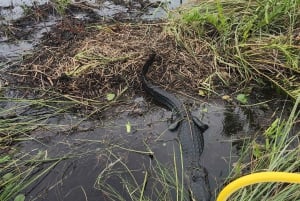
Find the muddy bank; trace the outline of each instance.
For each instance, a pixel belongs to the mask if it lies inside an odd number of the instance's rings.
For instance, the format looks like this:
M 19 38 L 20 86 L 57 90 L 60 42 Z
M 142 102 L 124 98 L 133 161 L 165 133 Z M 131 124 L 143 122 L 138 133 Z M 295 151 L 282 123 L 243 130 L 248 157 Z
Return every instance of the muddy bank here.
M 173 8 L 179 6 L 179 2 L 164 3 L 159 1 L 149 2 L 151 1 L 132 1 L 128 2 L 124 1 L 101 1 L 95 0 L 89 1 L 72 1 L 68 4 L 58 3 L 55 1 L 49 1 L 41 0 L 37 1 L 25 0 L 13 0 L 11 1 L 0 1 L 0 8 L 0 68 L 4 67 L 7 68 L 13 66 L 15 62 L 20 60 L 24 54 L 30 54 L 34 46 L 35 46 L 39 43 L 42 36 L 46 33 L 52 32 L 56 25 L 62 22 L 62 26 L 68 26 L 67 31 L 78 32 L 78 27 L 72 27 L 74 23 L 77 24 L 83 24 L 95 22 L 134 21 L 139 21 L 147 19 L 159 19 L 166 15 L 162 8 L 165 7 Z

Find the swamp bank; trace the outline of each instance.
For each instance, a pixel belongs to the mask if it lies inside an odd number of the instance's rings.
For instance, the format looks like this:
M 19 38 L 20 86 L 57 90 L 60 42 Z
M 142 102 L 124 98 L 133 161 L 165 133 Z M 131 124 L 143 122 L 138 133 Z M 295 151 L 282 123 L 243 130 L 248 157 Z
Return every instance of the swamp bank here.
M 191 191 L 186 184 L 187 178 L 178 130 L 170 131 L 174 121 L 174 112 L 153 101 L 141 86 L 142 68 L 151 53 L 155 52 L 156 58 L 148 75 L 149 79 L 163 90 L 175 95 L 190 114 L 209 126 L 203 134 L 204 147 L 199 164 L 206 169 L 212 201 L 225 184 L 242 175 L 265 170 L 299 172 L 299 121 L 298 98 L 300 93 L 299 66 L 300 49 L 299 44 L 300 12 L 300 2 L 276 0 L 263 2 L 253 1 L 212 1 L 188 2 L 175 9 L 181 2 L 123 1 L 70 1 L 54 0 L 50 1 L 0 3 L 1 26 L 0 31 L 0 90 L 0 200 L 191 200 Z M 299 200 L 298 185 L 261 184 L 240 191 L 233 195 L 232 200 Z

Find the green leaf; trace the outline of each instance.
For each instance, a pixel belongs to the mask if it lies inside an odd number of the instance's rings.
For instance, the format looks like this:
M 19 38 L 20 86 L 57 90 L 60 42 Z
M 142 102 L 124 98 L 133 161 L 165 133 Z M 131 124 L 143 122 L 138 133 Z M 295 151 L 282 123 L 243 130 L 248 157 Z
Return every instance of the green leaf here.
M 236 98 L 237 100 L 243 104 L 247 104 L 248 102 L 248 96 L 245 94 L 238 94 Z
M 10 156 L 7 155 L 1 158 L 0 159 L 0 164 L 3 163 L 4 163 L 10 160 L 11 159 Z
M 258 158 L 262 156 L 261 146 L 255 142 L 254 142 L 253 146 L 253 150 L 252 153 L 254 157 Z
M 25 195 L 24 194 L 20 194 L 16 196 L 14 200 L 15 201 L 24 201 L 25 199 Z
M 13 177 L 13 173 L 8 173 L 2 176 L 2 177 L 4 181 L 6 181 L 12 178 Z
M 265 134 L 267 137 L 274 138 L 276 137 L 278 130 L 280 127 L 280 119 L 278 118 L 277 117 L 267 129 L 265 132 Z
M 108 101 L 112 101 L 115 97 L 115 94 L 113 93 L 109 93 L 109 95 L 108 93 L 106 97 Z
M 128 121 L 126 124 L 126 132 L 129 133 L 131 132 L 131 123 Z

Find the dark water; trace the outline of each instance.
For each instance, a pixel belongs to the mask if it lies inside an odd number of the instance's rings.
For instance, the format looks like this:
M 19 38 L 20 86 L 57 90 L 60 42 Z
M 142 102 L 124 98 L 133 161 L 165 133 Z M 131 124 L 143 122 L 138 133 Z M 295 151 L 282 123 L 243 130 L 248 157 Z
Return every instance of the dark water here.
M 33 154 L 38 151 L 47 151 L 49 157 L 60 157 L 68 155 L 70 159 L 63 160 L 45 176 L 41 178 L 38 184 L 33 185 L 24 192 L 28 200 L 106 200 L 110 197 L 101 191 L 103 187 L 96 182 L 100 174 L 107 179 L 107 183 L 117 188 L 126 200 L 131 200 L 124 191 L 124 186 L 118 176 L 122 176 L 128 182 L 132 181 L 129 171 L 142 187 L 145 172 L 155 168 L 158 160 L 171 172 L 174 168 L 174 156 L 180 165 L 180 154 L 178 150 L 177 133 L 167 130 L 172 113 L 157 106 L 147 108 L 144 98 L 138 98 L 140 107 L 121 112 L 118 117 L 113 117 L 109 111 L 102 122 L 96 121 L 82 122 L 75 132 L 69 133 L 61 132 L 71 124 L 76 124 L 80 119 L 70 115 L 62 118 L 55 118 L 48 123 L 55 125 L 64 125 L 59 129 L 46 132 L 37 132 L 30 135 L 34 140 L 21 142 L 18 146 L 21 152 Z M 254 131 L 249 128 L 250 120 L 245 112 L 240 107 L 229 108 L 221 103 L 203 103 L 193 107 L 193 114 L 202 117 L 203 121 L 209 125 L 209 129 L 204 133 L 205 147 L 201 158 L 202 164 L 208 171 L 211 188 L 213 195 L 217 187 L 228 174 L 239 152 L 238 143 L 240 139 L 249 137 Z M 154 182 L 150 178 L 145 191 L 154 200 L 151 189 Z M 129 121 L 131 125 L 131 132 L 126 132 L 126 125 Z M 136 111 L 145 111 L 144 115 L 140 116 Z M 123 106 L 115 110 L 124 110 Z M 230 127 L 226 126 L 230 122 Z M 106 168 L 111 165 L 111 169 Z

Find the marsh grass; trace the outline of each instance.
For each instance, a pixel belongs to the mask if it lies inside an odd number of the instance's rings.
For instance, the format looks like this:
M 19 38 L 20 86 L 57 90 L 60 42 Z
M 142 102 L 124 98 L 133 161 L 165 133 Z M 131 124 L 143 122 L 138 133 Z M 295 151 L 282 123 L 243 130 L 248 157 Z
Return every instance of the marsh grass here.
M 184 188 L 182 171 L 182 158 L 178 157 L 174 152 L 173 159 L 173 164 L 168 164 L 170 165 L 163 164 L 155 159 L 152 159 L 149 166 L 143 165 L 141 161 L 141 169 L 132 169 L 126 163 L 124 158 L 118 157 L 118 155 L 110 151 L 109 158 L 109 162 L 99 175 L 95 183 L 95 188 L 101 190 L 108 200 L 131 200 L 135 201 L 158 200 L 174 200 L 179 201 L 188 200 L 188 194 Z M 122 185 L 122 187 L 117 187 L 110 183 L 112 181 L 116 182 Z
M 0 101 L 1 105 L 0 116 L 0 146 L 1 150 L 0 155 L 0 174 L 1 178 L 0 191 L 0 200 L 10 200 L 14 198 L 23 190 L 49 171 L 55 165 L 57 160 L 47 168 L 45 168 L 42 172 L 36 173 L 36 168 L 43 163 L 51 162 L 46 156 L 46 153 L 41 152 L 35 156 L 28 153 L 20 156 L 12 146 L 14 144 L 22 139 L 34 139 L 28 135 L 29 133 L 41 127 L 50 127 L 51 125 L 46 124 L 47 119 L 52 117 L 56 114 L 65 110 L 56 108 L 56 113 L 53 106 L 49 107 L 50 105 L 48 101 L 44 100 L 16 98 L 9 98 L 1 97 Z M 45 108 L 48 106 L 46 112 L 39 110 L 30 114 L 28 114 L 28 109 L 36 108 L 40 108 L 41 106 Z
M 1 167 L 0 172 L 1 177 L 0 182 L 1 180 L 0 187 L 0 199 L 4 201 L 11 200 L 18 195 L 24 195 L 20 193 L 31 185 L 38 181 L 42 177 L 44 176 L 62 160 L 64 159 L 64 157 L 58 158 L 53 158 L 47 157 L 47 152 L 40 152 L 35 155 L 25 154 L 17 158 L 11 158 L 7 156 L 2 157 L 1 159 L 7 158 L 5 160 L 1 160 L 0 167 Z M 38 167 L 47 164 L 42 171 L 38 171 Z
M 32 135 L 34 133 L 42 133 L 46 131 L 65 133 L 70 133 L 80 131 L 80 126 L 82 122 L 89 119 L 94 115 L 105 110 L 110 105 L 117 102 L 117 98 L 113 101 L 102 102 L 93 100 L 63 95 L 53 91 L 45 91 L 41 89 L 25 88 L 19 88 L 1 87 L 2 93 L 0 99 L 0 201 L 12 200 L 17 196 L 23 196 L 22 192 L 30 186 L 35 185 L 42 177 L 47 175 L 57 164 L 63 160 L 71 157 L 75 157 L 75 153 L 66 153 L 58 157 L 49 156 L 47 150 L 41 151 L 37 150 L 33 150 L 27 153 L 20 152 L 15 146 L 18 142 L 27 141 L 35 141 L 42 145 L 48 147 L 44 143 Z M 74 113 L 74 109 L 83 107 L 87 108 L 87 112 L 79 115 Z M 67 115 L 78 116 L 73 118 L 69 117 L 64 121 L 60 123 L 54 120 L 62 118 Z M 19 94 L 14 97 L 8 94 Z
M 210 47 L 210 54 L 213 55 L 214 66 L 214 70 L 218 72 L 225 70 L 236 80 L 244 84 L 251 80 L 258 80 L 261 78 L 266 82 L 271 83 L 273 87 L 282 91 L 295 100 L 299 94 L 300 84 L 299 75 L 300 71 L 299 66 L 300 48 L 299 44 L 300 16 L 300 0 L 281 0 L 249 1 L 244 0 L 232 1 L 213 0 L 209 1 L 194 2 L 195 6 L 191 7 L 187 6 L 182 8 L 177 12 L 170 12 L 170 25 L 167 29 L 176 36 L 178 42 L 193 54 L 194 50 L 194 45 L 191 41 L 200 41 L 206 44 Z M 220 76 L 221 80 L 224 80 L 224 76 Z
M 119 98 L 126 89 L 126 88 L 116 94 L 116 97 L 112 100 L 101 101 L 80 97 L 68 95 L 60 94 L 54 91 L 48 90 L 46 91 L 39 88 L 29 88 L 25 87 L 21 88 L 17 88 L 3 87 L 1 90 L 11 92 L 14 90 L 16 94 L 20 92 L 27 94 L 21 97 L 11 97 L 4 95 L 0 99 L 0 143 L 1 149 L 6 149 L 16 142 L 23 139 L 19 139 L 20 136 L 30 139 L 30 133 L 31 133 L 40 129 L 46 129 L 59 130 L 63 132 L 75 131 L 79 129 L 80 124 L 84 121 L 94 118 L 98 114 L 103 112 L 114 105 L 119 104 Z M 71 124 L 62 124 L 52 123 L 52 120 L 69 114 L 76 116 L 77 120 L 73 119 Z M 82 112 L 80 114 L 76 113 L 78 109 Z
M 270 171 L 295 172 L 299 172 L 300 162 L 299 158 L 300 154 L 299 137 L 300 133 L 299 130 L 295 129 L 296 123 L 300 116 L 299 107 L 300 97 L 299 97 L 288 119 L 287 120 L 277 118 L 265 131 L 263 135 L 264 139 L 262 140 L 254 140 L 246 145 L 241 155 L 242 156 L 234 167 L 228 180 L 229 181 L 242 175 L 245 173 L 253 172 Z M 263 183 L 250 186 L 239 190 L 229 200 L 251 200 L 255 201 L 262 200 L 290 200 L 288 201 L 299 200 L 300 195 L 299 188 L 299 184 L 268 183 Z M 250 162 L 248 161 L 250 156 Z

